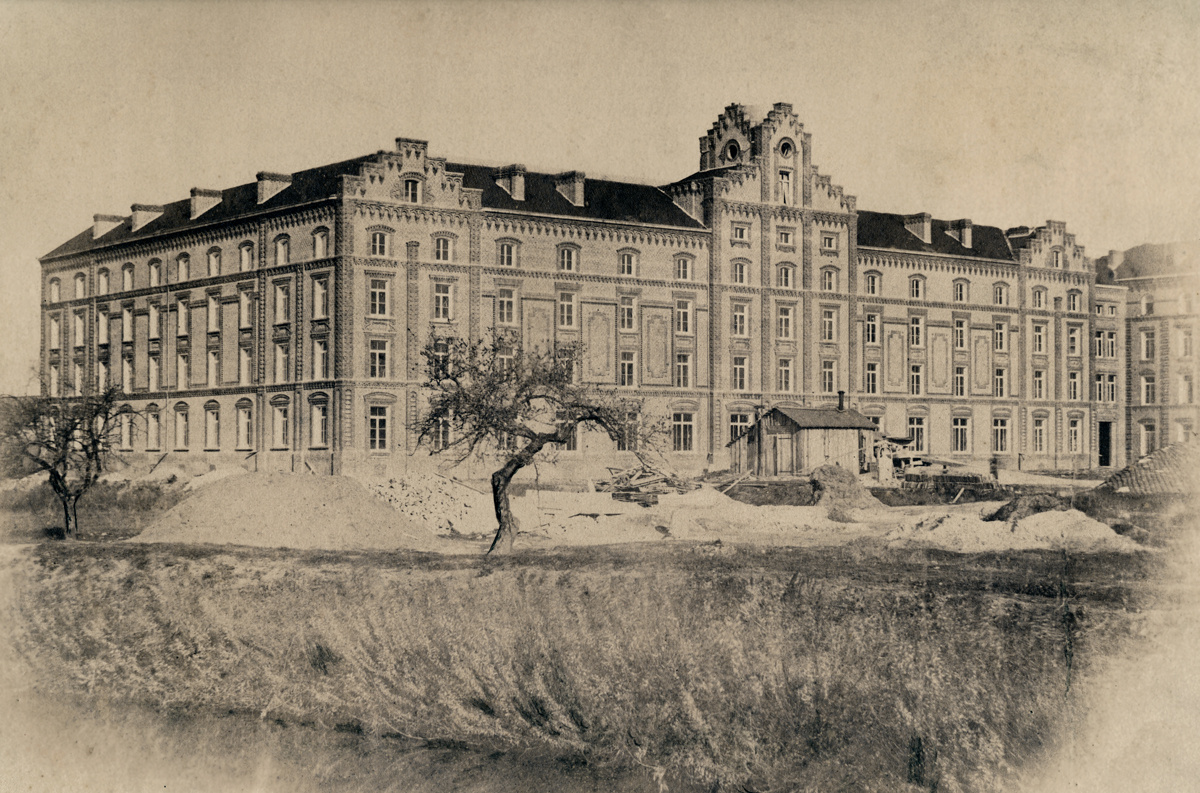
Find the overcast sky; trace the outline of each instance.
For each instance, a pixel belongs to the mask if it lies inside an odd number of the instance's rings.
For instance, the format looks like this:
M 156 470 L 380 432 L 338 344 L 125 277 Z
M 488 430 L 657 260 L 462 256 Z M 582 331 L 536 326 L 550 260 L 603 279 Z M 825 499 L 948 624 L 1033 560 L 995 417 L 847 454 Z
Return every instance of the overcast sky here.
M 296 171 L 393 146 L 395 136 L 427 138 L 433 156 L 491 164 L 522 162 L 536 170 L 580 169 L 590 174 L 662 185 L 698 168 L 698 140 L 729 102 L 760 106 L 789 101 L 813 137 L 814 161 L 866 209 L 914 213 L 1004 227 L 1063 219 L 1092 257 L 1141 243 L 1200 238 L 1200 5 L 1192 2 L 982 4 L 952 2 L 636 3 L 199 3 L 44 3 L 0 2 L 0 273 L 6 288 L 0 294 L 0 394 L 30 388 L 38 341 L 37 258 L 90 225 L 93 213 L 128 214 L 131 203 L 163 203 L 186 198 L 191 187 L 223 188 L 252 181 L 257 170 Z

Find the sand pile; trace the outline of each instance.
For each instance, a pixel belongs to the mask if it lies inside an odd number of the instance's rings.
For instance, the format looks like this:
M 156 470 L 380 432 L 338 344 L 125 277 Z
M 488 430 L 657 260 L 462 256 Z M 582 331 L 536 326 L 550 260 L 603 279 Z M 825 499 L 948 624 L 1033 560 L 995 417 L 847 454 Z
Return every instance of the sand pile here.
M 831 509 L 870 509 L 880 507 L 881 503 L 863 486 L 855 473 L 839 466 L 827 465 L 816 468 L 812 473 L 811 477 L 817 505 Z
M 891 545 L 914 545 L 935 547 L 964 553 L 1011 550 L 1044 549 L 1099 552 L 1104 551 L 1130 552 L 1143 549 L 1131 539 L 1117 534 L 1109 527 L 1076 510 L 1042 512 L 1022 518 L 1014 522 L 990 521 L 973 514 L 963 513 L 935 516 L 921 521 L 914 526 L 897 528 L 886 536 Z
M 249 473 L 221 479 L 195 491 L 132 541 L 234 544 L 268 547 L 347 549 L 391 549 L 440 550 L 443 544 L 427 526 L 395 510 L 360 483 L 347 477 Z
M 463 534 L 493 533 L 496 527 L 493 503 L 490 493 L 481 493 L 446 477 L 433 474 L 408 472 L 402 478 L 368 485 L 370 490 L 390 504 L 394 509 L 414 522 L 440 534 L 457 532 Z

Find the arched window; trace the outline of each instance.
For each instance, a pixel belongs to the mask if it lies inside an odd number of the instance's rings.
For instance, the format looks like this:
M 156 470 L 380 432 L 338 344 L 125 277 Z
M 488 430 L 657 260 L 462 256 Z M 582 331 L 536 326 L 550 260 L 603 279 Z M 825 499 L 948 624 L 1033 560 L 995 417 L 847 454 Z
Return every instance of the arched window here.
M 287 396 L 280 395 L 271 399 L 272 416 L 271 431 L 272 447 L 278 449 L 287 449 L 290 445 L 289 425 L 290 417 L 290 402 Z
M 217 401 L 211 400 L 204 405 L 205 421 L 205 441 L 204 446 L 205 450 L 211 450 L 215 451 L 220 449 L 220 406 Z
M 881 277 L 880 273 L 873 271 L 869 271 L 864 274 L 864 293 L 868 295 L 876 295 L 880 294 L 881 288 Z
M 457 239 L 455 235 L 447 232 L 443 232 L 433 235 L 434 255 L 434 260 L 440 262 L 450 262 L 455 260 L 455 244 Z
M 219 247 L 213 247 L 208 250 L 207 255 L 207 276 L 213 277 L 221 274 L 221 251 Z
M 109 291 L 109 271 L 106 269 L 100 269 L 97 274 L 97 295 L 106 295 Z
M 177 258 L 177 264 L 176 268 L 177 276 L 176 281 L 179 282 L 190 280 L 190 257 L 186 254 L 180 254 Z
M 686 255 L 679 255 L 675 257 L 675 280 L 689 281 L 694 279 L 694 262 L 693 257 Z
M 48 288 L 48 302 L 54 303 L 61 301 L 61 283 L 58 278 L 54 278 L 49 281 Z
M 250 450 L 253 446 L 253 402 L 247 398 L 242 398 L 235 404 L 236 418 L 236 449 L 241 450 Z
M 310 446 L 314 448 L 326 448 L 329 444 L 329 396 L 321 391 L 313 394 L 309 397 L 310 423 Z
M 557 253 L 557 262 L 558 270 L 565 272 L 573 272 L 578 271 L 580 250 L 579 246 L 572 244 L 563 244 L 558 246 Z
M 820 278 L 820 287 L 822 291 L 837 291 L 838 287 L 838 271 L 833 268 L 826 268 L 821 271 Z
M 148 263 L 149 283 L 150 287 L 157 287 L 161 285 L 162 281 L 162 272 L 161 261 L 157 259 L 153 259 Z
M 630 248 L 618 250 L 618 275 L 630 277 L 637 275 L 637 269 L 639 254 L 637 250 Z
M 993 284 L 993 305 L 1007 305 L 1009 301 L 1008 294 L 1008 285 L 1002 282 Z
M 731 282 L 737 284 L 744 284 L 747 282 L 749 261 L 742 259 L 736 259 L 731 262 Z
M 497 265 L 503 267 L 515 267 L 519 266 L 519 256 L 520 244 L 518 240 L 511 238 L 502 238 L 497 240 Z
M 320 259 L 328 257 L 328 229 L 323 226 L 313 230 L 313 259 Z
M 925 299 L 925 279 L 921 276 L 912 276 L 909 280 L 909 298 L 916 300 Z
M 374 227 L 369 230 L 370 234 L 369 241 L 370 248 L 369 252 L 372 257 L 386 257 L 391 256 L 393 230 L 386 227 Z
M 86 275 L 83 273 L 77 273 L 74 277 L 74 298 L 81 298 L 87 296 L 86 281 Z
M 253 269 L 253 243 L 249 242 L 243 242 L 239 247 L 239 270 L 245 272 Z
M 286 235 L 280 235 L 274 239 L 275 257 L 275 266 L 281 266 L 290 263 L 290 238 Z
M 778 267 L 776 274 L 776 286 L 780 288 L 790 289 L 795 287 L 795 269 L 793 265 L 789 264 L 783 264 Z
M 134 265 L 131 263 L 126 263 L 122 268 L 122 291 L 131 291 L 134 287 Z
M 177 402 L 174 407 L 174 421 L 175 449 L 187 451 L 189 444 L 189 436 L 190 434 L 188 406 L 186 402 Z
M 956 279 L 952 285 L 952 297 L 954 302 L 968 302 L 970 297 L 969 292 L 969 281 L 962 279 Z
M 1031 291 L 1031 302 L 1032 308 L 1039 309 L 1046 307 L 1046 291 L 1044 288 L 1036 287 Z

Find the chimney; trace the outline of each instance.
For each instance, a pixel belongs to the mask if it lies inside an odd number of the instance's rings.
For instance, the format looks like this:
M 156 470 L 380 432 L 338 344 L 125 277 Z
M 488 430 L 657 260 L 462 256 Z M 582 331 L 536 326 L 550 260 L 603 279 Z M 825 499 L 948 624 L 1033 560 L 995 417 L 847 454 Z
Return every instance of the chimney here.
M 164 207 L 159 205 L 133 204 L 131 207 L 132 218 L 131 223 L 131 231 L 135 232 L 142 228 L 150 222 L 162 215 L 164 211 Z
M 838 404 L 837 409 L 840 411 L 844 411 L 845 407 L 844 400 L 845 394 L 845 390 L 838 390 Z
M 906 229 L 927 244 L 931 243 L 931 215 L 928 213 L 920 213 L 903 217 Z
M 571 171 L 559 174 L 555 177 L 557 191 L 575 206 L 580 207 L 584 206 L 584 186 L 585 176 L 582 171 Z
M 526 167 L 522 164 L 512 164 L 499 169 L 495 172 L 494 177 L 498 185 L 507 192 L 516 201 L 525 201 L 525 183 Z
M 293 178 L 291 174 L 268 172 L 263 171 L 256 174 L 257 182 L 257 203 L 262 204 L 292 184 Z
M 95 214 L 93 217 L 94 222 L 93 231 L 93 239 L 98 239 L 124 222 L 125 217 L 121 216 L 104 214 Z
M 963 246 L 967 248 L 972 248 L 972 221 L 969 219 L 963 219 L 954 221 L 949 224 L 950 229 Z
M 220 190 L 216 190 L 197 188 L 192 188 L 191 193 L 191 212 L 190 217 L 194 220 L 221 202 L 222 194 Z

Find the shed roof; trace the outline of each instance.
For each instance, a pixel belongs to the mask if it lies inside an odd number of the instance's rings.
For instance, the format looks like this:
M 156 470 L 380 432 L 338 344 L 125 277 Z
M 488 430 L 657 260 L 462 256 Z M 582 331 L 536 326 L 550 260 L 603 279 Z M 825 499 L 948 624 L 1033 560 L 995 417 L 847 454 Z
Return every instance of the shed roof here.
M 1200 441 L 1169 445 L 1150 454 L 1110 477 L 1098 489 L 1125 492 L 1131 495 L 1164 495 L 1197 493 L 1200 488 Z

